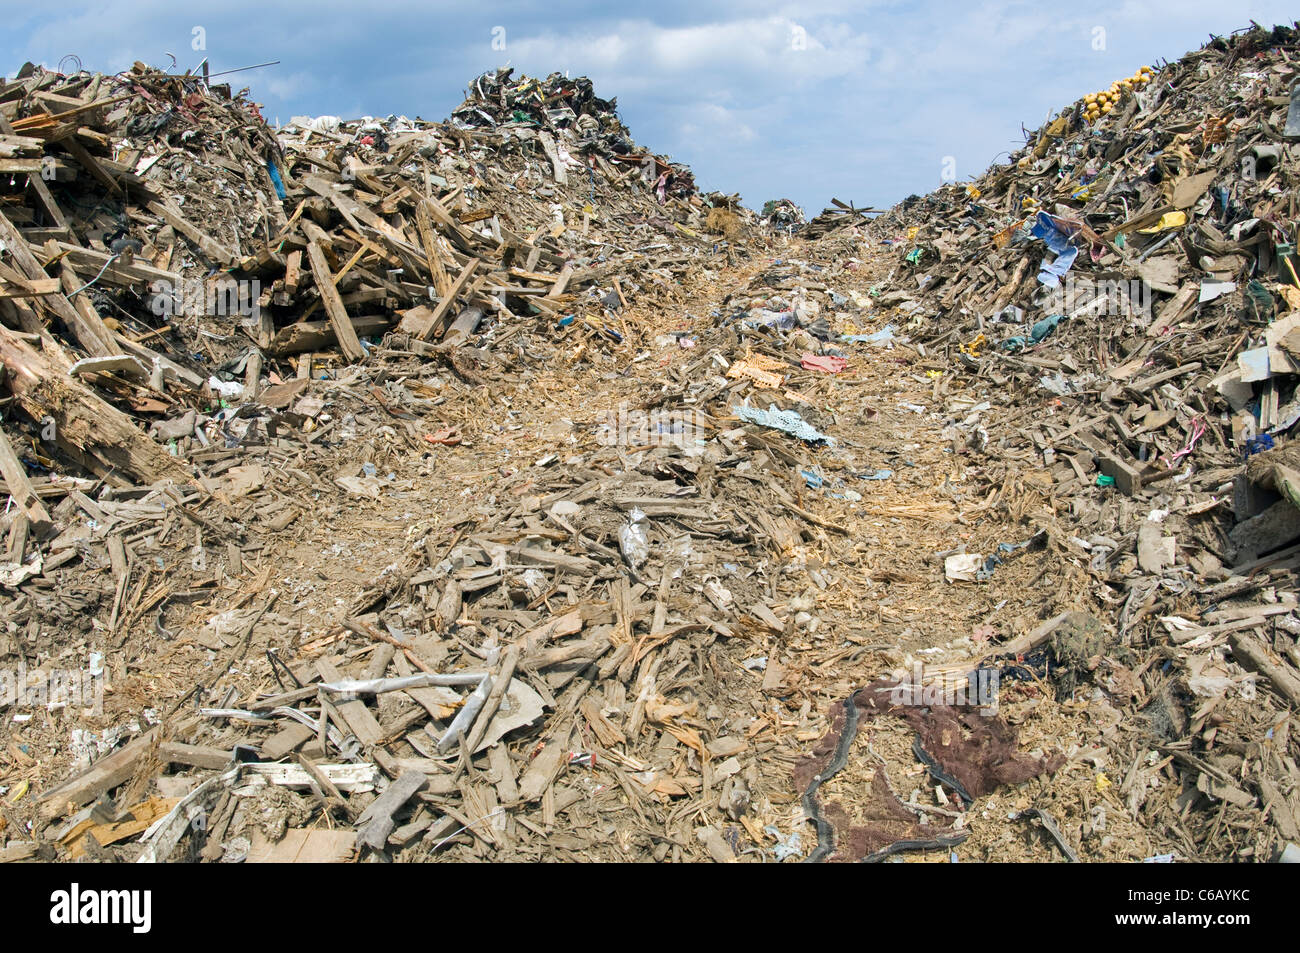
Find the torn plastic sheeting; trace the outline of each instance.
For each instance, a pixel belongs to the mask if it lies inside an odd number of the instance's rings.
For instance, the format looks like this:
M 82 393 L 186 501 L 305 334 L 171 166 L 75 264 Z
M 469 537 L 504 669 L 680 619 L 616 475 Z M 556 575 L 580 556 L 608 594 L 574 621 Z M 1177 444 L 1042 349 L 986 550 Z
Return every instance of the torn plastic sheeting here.
M 982 567 L 975 572 L 975 578 L 981 582 L 991 578 L 997 566 L 1004 562 L 1001 557 L 1029 547 L 1037 542 L 1045 545 L 1046 539 L 1045 533 L 1040 533 L 1019 543 L 999 543 L 996 553 L 990 555 L 985 558 Z
M 1038 277 L 1039 282 L 1048 287 L 1053 288 L 1059 287 L 1060 280 L 1070 269 L 1078 255 L 1078 249 L 1071 246 L 1067 251 L 1060 254 L 1049 264 L 1045 262 L 1041 265 Z
M 981 554 L 954 554 L 945 558 L 944 569 L 946 578 L 950 581 L 976 581 L 977 573 L 981 571 L 985 564 L 985 557 Z
M 891 479 L 893 475 L 893 471 L 889 469 L 880 469 L 872 471 L 866 471 L 854 474 L 857 478 L 870 481 L 881 481 Z
M 1047 317 L 1034 324 L 1028 337 L 1022 336 L 1013 337 L 1003 342 L 1003 348 L 1010 351 L 1020 350 L 1032 344 L 1036 344 L 1048 337 L 1061 321 L 1065 319 L 1065 315 L 1055 314 Z
M 1199 439 L 1205 434 L 1207 428 L 1203 418 L 1197 416 L 1192 423 L 1192 432 L 1186 445 L 1171 457 L 1169 461 L 1171 466 L 1183 457 L 1191 453 Z
M 821 433 L 803 419 L 797 411 L 779 409 L 773 404 L 766 410 L 736 405 L 731 410 L 740 420 L 779 430 L 810 443 L 823 443 L 832 446 L 836 443 L 833 438 Z
M 1262 434 L 1245 440 L 1243 455 L 1247 457 L 1274 448 L 1274 439 L 1268 434 Z
M 244 391 L 244 384 L 232 381 L 228 382 L 222 381 L 215 376 L 209 376 L 208 385 L 210 389 L 226 399 L 236 398 L 242 395 Z
M 1198 303 L 1203 303 L 1214 300 L 1225 294 L 1235 291 L 1237 287 L 1236 282 L 1203 281 L 1200 286 Z
M 794 311 L 784 311 L 778 312 L 765 309 L 757 309 L 749 313 L 749 318 L 743 323 L 749 327 L 766 327 L 784 330 L 793 329 L 797 323 Z
M 644 527 L 645 513 L 635 506 L 629 514 L 629 522 L 620 528 L 618 535 L 619 548 L 630 568 L 634 571 L 649 557 L 649 541 Z
M 1044 376 L 1040 378 L 1040 386 L 1050 392 L 1060 396 L 1064 396 L 1074 392 L 1074 385 L 1059 372 L 1054 376 Z
M 1153 234 L 1184 226 L 1187 220 L 1185 212 L 1179 211 L 1167 212 L 1152 226 L 1137 230 L 1142 234 Z
M 804 353 L 801 357 L 801 368 L 808 370 L 820 370 L 829 373 L 839 373 L 847 368 L 848 362 L 846 358 L 834 355 L 817 355 L 810 353 Z
M 1044 262 L 1040 269 L 1038 280 L 1049 288 L 1059 287 L 1060 279 L 1069 269 L 1077 258 L 1078 250 L 1070 241 L 1072 233 L 1063 228 L 1061 221 L 1040 210 L 1031 229 L 1032 234 L 1046 243 L 1048 247 L 1057 257 L 1050 265 Z
M 895 326 L 891 323 L 880 330 L 871 334 L 840 335 L 842 341 L 857 343 L 866 343 L 877 345 L 893 346 Z

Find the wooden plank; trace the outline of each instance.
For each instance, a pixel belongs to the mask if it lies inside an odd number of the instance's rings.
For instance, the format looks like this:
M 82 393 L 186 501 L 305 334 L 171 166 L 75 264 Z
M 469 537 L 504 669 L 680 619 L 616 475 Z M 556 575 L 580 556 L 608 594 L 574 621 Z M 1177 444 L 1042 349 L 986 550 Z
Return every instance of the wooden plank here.
M 302 250 L 296 250 L 286 255 L 286 265 L 284 279 L 284 288 L 288 294 L 293 295 L 298 292 L 301 278 Z
M 450 290 L 451 280 L 442 261 L 432 229 L 432 220 L 428 204 L 421 202 L 416 205 L 417 226 L 434 286 L 439 297 L 445 297 Z
M 362 205 L 354 199 L 334 188 L 333 184 L 317 176 L 307 176 L 301 181 L 305 186 L 314 192 L 332 202 L 345 218 L 350 218 L 365 224 L 407 252 L 418 252 L 406 236 L 376 213 Z
M 236 258 L 234 251 L 221 244 L 193 225 L 183 217 L 178 209 L 163 202 L 150 202 L 147 206 L 150 211 L 157 215 L 196 245 L 204 255 L 217 264 L 228 265 L 234 262 Z
M 471 258 L 458 275 L 448 292 L 440 301 L 435 309 L 426 332 L 420 336 L 421 341 L 426 339 L 433 330 L 437 328 L 447 314 L 457 298 L 461 293 L 481 262 L 476 258 Z
M 337 337 L 331 321 L 299 321 L 280 328 L 267 348 L 268 353 L 281 356 L 325 349 L 336 343 Z M 348 319 L 357 337 L 384 333 L 391 325 L 391 319 L 386 315 L 366 315 Z
M 86 285 L 74 267 L 65 258 L 59 262 L 60 277 L 63 290 L 79 319 L 72 327 L 77 340 L 92 356 L 99 357 L 115 356 L 120 352 L 114 334 L 104 323 L 89 296 L 84 293 L 76 293 Z
M 40 525 L 50 524 L 52 518 L 43 505 L 3 429 L 0 429 L 0 470 L 3 474 L 10 494 L 32 523 Z
M 0 299 L 41 297 L 59 292 L 61 282 L 56 278 L 49 278 L 45 279 L 31 279 L 18 283 L 8 284 L 0 283 Z
M 261 756 L 266 760 L 275 761 L 284 757 L 302 745 L 315 736 L 315 730 L 305 725 L 295 722 L 290 724 L 262 743 L 260 747 Z
M 157 753 L 160 760 L 170 764 L 178 764 L 215 770 L 224 769 L 233 762 L 233 755 L 231 751 L 212 746 L 187 744 L 176 742 L 164 742 L 159 744 Z
M 443 204 L 433 197 L 426 197 L 423 201 L 427 211 L 438 224 L 446 235 L 464 251 L 472 254 L 474 240 L 480 237 L 464 227 L 454 218 Z
M 359 698 L 350 701 L 336 702 L 334 706 L 349 728 L 363 746 L 372 747 L 380 743 L 384 736 L 383 730 L 366 705 Z M 318 659 L 315 668 L 325 682 L 340 681 L 343 676 L 335 666 L 326 659 Z
M 25 174 L 29 176 L 38 176 L 42 167 L 42 159 L 38 157 L 0 157 L 0 173 L 7 174 Z
M 109 284 L 122 287 L 157 281 L 164 282 L 174 289 L 181 287 L 181 274 L 160 269 L 136 260 L 128 264 L 120 260 L 109 263 L 111 255 L 103 252 L 62 241 L 56 243 L 57 250 L 65 259 L 80 270 L 90 269 L 91 275 L 100 274 L 97 284 Z M 44 254 L 44 250 L 38 245 L 33 247 L 29 242 L 24 245 L 32 255 L 37 253 Z M 35 277 L 46 277 L 43 272 Z
M 117 179 L 108 172 L 94 156 L 72 135 L 62 141 L 63 148 L 97 180 L 112 193 L 117 193 L 122 191 Z
M 368 806 L 358 820 L 358 828 L 356 840 L 358 847 L 366 846 L 376 851 L 384 850 L 389 835 L 395 827 L 393 816 L 425 783 L 426 777 L 422 772 L 409 770 L 404 772 L 388 786 L 386 790 Z
M 132 777 L 142 760 L 150 754 L 156 735 L 156 729 L 134 739 L 122 748 L 103 757 L 84 772 L 66 781 L 42 795 L 38 801 L 37 812 L 40 819 L 48 821 L 64 815 L 84 806 Z
M 30 280 L 45 280 L 49 277 L 31 249 L 28 243 L 5 215 L 0 211 L 0 243 L 4 244 L 21 272 Z M 83 323 L 81 315 L 63 295 L 55 293 L 48 296 L 42 302 L 57 314 L 69 327 L 76 328 Z M 100 353 L 95 356 L 106 356 Z
M 56 201 L 42 177 L 38 174 L 29 177 L 28 183 L 48 215 L 58 228 L 68 229 L 69 225 Z
M 308 259 L 321 299 L 334 330 L 341 351 L 348 360 L 358 361 L 364 358 L 365 354 L 339 295 L 323 251 L 315 241 L 310 241 L 307 247 Z
M 485 313 L 481 307 L 471 306 L 461 312 L 448 330 L 440 347 L 456 347 L 465 343 L 484 317 Z

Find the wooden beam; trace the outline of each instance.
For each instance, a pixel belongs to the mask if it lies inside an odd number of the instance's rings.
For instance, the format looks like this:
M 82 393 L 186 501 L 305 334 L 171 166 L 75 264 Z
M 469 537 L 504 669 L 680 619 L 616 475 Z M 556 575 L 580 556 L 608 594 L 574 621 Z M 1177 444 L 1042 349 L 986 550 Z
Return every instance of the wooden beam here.
M 150 211 L 162 218 L 171 226 L 195 244 L 205 256 L 217 264 L 228 265 L 234 262 L 236 257 L 234 252 L 194 226 L 181 215 L 179 210 L 162 202 L 150 202 L 147 206 Z
M 6 245 L 13 260 L 28 279 L 38 281 L 48 280 L 50 276 L 45 271 L 33 253 L 27 241 L 2 212 L 0 212 L 0 242 Z M 42 303 L 55 312 L 69 328 L 78 329 L 83 323 L 82 316 L 67 298 L 57 292 L 42 298 Z M 105 354 L 96 352 L 94 356 L 108 356 Z
M 437 294 L 441 297 L 447 294 L 452 283 L 441 259 L 432 228 L 432 220 L 428 205 L 421 201 L 416 208 L 417 227 L 425 253 L 427 262 Z
M 62 141 L 63 148 L 96 179 L 112 193 L 117 193 L 122 191 L 121 187 L 116 178 L 109 173 L 100 163 L 75 137 L 71 136 Z
M 464 267 L 453 283 L 447 294 L 441 300 L 435 309 L 429 325 L 421 339 L 425 339 L 440 323 L 448 313 L 457 298 L 461 293 L 479 265 L 481 261 L 472 258 Z
M 308 259 L 321 299 L 339 342 L 340 350 L 349 361 L 358 361 L 364 358 L 365 354 L 340 298 L 323 251 L 316 242 L 312 240 L 307 247 Z
M 8 329 L 0 325 L 0 361 L 8 368 L 10 388 L 21 407 L 33 420 L 40 421 L 49 416 L 55 423 L 57 444 L 71 454 L 80 454 L 87 466 L 97 463 L 100 473 L 114 471 L 121 477 L 148 484 L 168 477 L 184 484 L 191 478 L 180 461 L 136 427 L 132 419 L 104 400 L 84 383 L 67 375 L 67 366 L 55 361 L 45 352 L 36 350 Z
M 50 515 L 42 503 L 4 431 L 0 428 L 0 473 L 3 473 L 10 494 L 33 524 L 47 524 L 51 522 Z

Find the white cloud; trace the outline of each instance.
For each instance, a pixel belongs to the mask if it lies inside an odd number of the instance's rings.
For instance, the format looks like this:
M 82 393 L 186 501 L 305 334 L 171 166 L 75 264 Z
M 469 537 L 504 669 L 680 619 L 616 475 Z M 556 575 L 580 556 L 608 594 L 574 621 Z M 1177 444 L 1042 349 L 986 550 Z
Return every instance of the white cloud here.
M 732 111 L 720 105 L 709 103 L 702 103 L 686 109 L 679 127 L 679 135 L 686 140 L 692 140 L 704 135 L 712 139 L 722 139 L 737 143 L 746 143 L 755 141 L 759 136 L 752 127 L 743 121 Z

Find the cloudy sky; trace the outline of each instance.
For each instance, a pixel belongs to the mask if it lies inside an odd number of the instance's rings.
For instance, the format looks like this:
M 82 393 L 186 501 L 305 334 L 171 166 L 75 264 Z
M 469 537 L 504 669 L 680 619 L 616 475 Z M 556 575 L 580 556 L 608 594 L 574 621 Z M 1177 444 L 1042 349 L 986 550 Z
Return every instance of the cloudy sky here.
M 0 71 L 10 77 L 25 60 L 56 67 L 73 53 L 85 68 L 113 73 L 140 60 L 157 67 L 195 68 L 206 55 L 214 72 L 279 59 L 279 65 L 230 75 L 237 88 L 247 85 L 270 119 L 327 113 L 350 117 L 396 113 L 442 120 L 460 101 L 470 77 L 505 64 L 538 76 L 557 70 L 592 76 L 598 95 L 615 98 L 638 143 L 692 165 L 703 188 L 740 192 L 746 205 L 758 208 L 766 198 L 790 197 L 814 215 L 833 197 L 879 208 L 940 185 L 946 159 L 960 179 L 972 177 L 1015 146 L 1052 111 L 1145 65 L 1176 58 L 1216 34 L 1294 20 L 1294 4 L 1264 0 L 1105 0 L 1070 4 L 1021 0 L 810 0 L 802 3 L 659 0 L 653 4 L 433 2 L 426 0 L 315 0 L 311 2 L 130 0 L 38 4 L 0 0 Z

